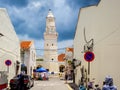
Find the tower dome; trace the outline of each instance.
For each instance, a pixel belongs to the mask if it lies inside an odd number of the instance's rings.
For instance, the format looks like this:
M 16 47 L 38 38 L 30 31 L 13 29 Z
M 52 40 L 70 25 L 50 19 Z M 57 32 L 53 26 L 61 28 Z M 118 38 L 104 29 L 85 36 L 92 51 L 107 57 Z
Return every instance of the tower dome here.
M 47 16 L 48 17 L 54 17 L 54 14 L 53 16 L 52 12 L 50 8 Z

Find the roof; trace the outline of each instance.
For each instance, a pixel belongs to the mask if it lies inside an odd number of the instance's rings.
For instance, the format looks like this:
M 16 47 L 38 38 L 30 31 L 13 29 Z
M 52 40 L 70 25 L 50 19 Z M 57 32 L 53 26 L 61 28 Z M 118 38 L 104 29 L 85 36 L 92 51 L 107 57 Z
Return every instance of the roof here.
M 60 54 L 58 57 L 58 61 L 60 62 L 64 62 L 64 60 L 65 54 Z
M 75 51 L 74 50 L 73 48 L 66 48 L 66 51 L 71 52 Z
M 48 17 L 54 17 L 54 14 L 53 16 L 52 12 L 50 8 L 47 16 Z
M 21 41 L 20 46 L 22 48 L 26 49 L 30 48 L 30 47 L 32 43 L 32 41 Z

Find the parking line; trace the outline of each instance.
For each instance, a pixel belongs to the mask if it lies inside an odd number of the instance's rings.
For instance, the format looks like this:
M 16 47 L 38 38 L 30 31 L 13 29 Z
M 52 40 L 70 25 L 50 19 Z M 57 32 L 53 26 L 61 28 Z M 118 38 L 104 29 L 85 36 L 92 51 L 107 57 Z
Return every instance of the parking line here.
M 68 90 L 73 90 L 67 83 L 66 86 L 70 89 Z

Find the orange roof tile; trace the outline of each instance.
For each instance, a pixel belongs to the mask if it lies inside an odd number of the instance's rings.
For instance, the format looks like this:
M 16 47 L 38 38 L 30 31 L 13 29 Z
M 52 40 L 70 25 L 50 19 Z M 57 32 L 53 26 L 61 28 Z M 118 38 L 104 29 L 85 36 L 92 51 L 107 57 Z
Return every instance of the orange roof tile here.
M 58 61 L 60 62 L 64 62 L 64 60 L 65 54 L 60 54 L 58 57 Z
M 74 48 L 66 48 L 66 51 L 71 52 L 75 51 L 74 50 Z
M 30 48 L 32 41 L 21 41 L 20 46 L 22 48 L 26 49 Z

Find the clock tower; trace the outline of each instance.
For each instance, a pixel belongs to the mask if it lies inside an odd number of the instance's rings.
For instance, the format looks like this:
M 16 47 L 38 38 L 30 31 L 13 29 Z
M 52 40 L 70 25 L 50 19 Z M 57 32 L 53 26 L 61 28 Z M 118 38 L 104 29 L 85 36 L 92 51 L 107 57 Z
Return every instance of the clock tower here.
M 58 49 L 57 43 L 58 33 L 56 32 L 55 19 L 54 15 L 53 15 L 51 10 L 49 8 L 48 16 L 47 14 L 46 21 L 46 29 L 44 33 L 44 59 L 46 62 L 46 68 L 49 69 L 50 72 L 58 72 L 59 71 L 58 60 L 58 53 L 57 49 Z

